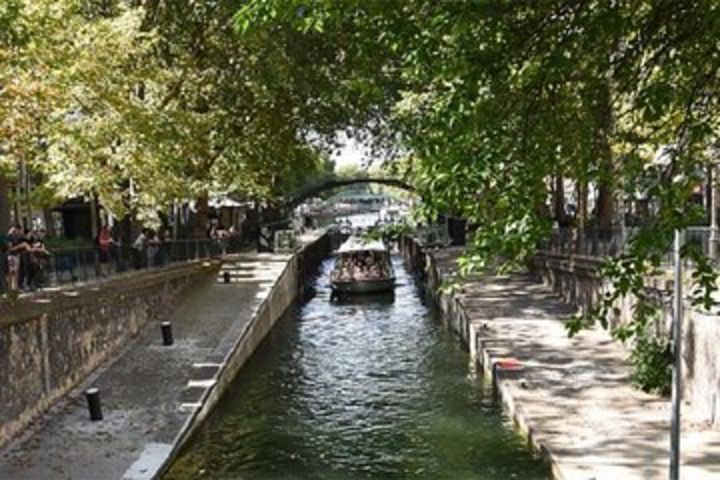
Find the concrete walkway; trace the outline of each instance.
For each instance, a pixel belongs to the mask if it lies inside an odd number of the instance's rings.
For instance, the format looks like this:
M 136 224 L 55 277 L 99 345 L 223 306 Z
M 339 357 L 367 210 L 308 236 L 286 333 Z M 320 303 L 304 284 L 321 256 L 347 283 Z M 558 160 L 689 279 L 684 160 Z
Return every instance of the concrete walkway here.
M 162 346 L 159 324 L 150 324 L 122 351 L 114 362 L 97 372 L 65 401 L 55 406 L 27 432 L 0 452 L 0 479 L 35 480 L 67 479 L 78 480 L 130 479 L 148 478 L 160 465 L 168 453 L 175 438 L 198 406 L 197 401 L 212 380 L 221 362 L 286 265 L 289 255 L 256 254 L 242 254 L 227 261 L 223 268 L 232 273 L 232 283 L 224 284 L 222 275 L 197 287 L 180 303 L 170 319 L 173 325 L 175 344 L 169 347 Z M 99 422 L 89 422 L 83 391 L 91 385 L 100 388 L 105 419 Z
M 495 378 L 504 403 L 521 428 L 529 433 L 530 439 L 549 460 L 557 478 L 568 480 L 664 480 L 668 478 L 668 466 L 670 405 L 668 400 L 645 394 L 630 385 L 626 350 L 611 340 L 606 332 L 599 330 L 586 331 L 571 339 L 567 337 L 563 320 L 573 312 L 544 287 L 524 275 L 477 278 L 467 282 L 458 296 L 459 304 L 466 313 L 471 333 L 476 331 L 478 356 L 488 371 L 499 359 L 516 358 L 523 367 L 515 372 L 495 368 Z M 720 433 L 701 426 L 684 423 L 682 440 L 683 462 L 680 478 L 688 480 L 720 479 Z M 458 252 L 453 250 L 436 252 L 434 256 L 443 277 L 450 276 Z

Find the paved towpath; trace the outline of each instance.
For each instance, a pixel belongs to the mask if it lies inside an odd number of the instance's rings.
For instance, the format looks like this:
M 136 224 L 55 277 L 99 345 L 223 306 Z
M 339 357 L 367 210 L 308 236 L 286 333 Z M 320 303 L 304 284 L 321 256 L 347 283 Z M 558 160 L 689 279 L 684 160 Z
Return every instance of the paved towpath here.
M 158 467 L 169 451 L 173 440 L 195 408 L 195 402 L 238 336 L 286 265 L 289 255 L 258 254 L 247 253 L 232 257 L 222 267 L 232 273 L 232 284 L 223 284 L 222 275 L 197 286 L 182 299 L 170 319 L 173 325 L 175 344 L 170 347 L 162 347 L 159 325 L 151 322 L 120 354 L 116 360 L 96 373 L 64 401 L 54 407 L 25 434 L 0 452 L 0 479 L 7 480 L 69 480 L 144 479 Z M 90 385 L 100 387 L 105 419 L 99 422 L 89 422 L 83 392 Z
M 668 478 L 668 466 L 670 405 L 668 400 L 645 394 L 630 385 L 626 350 L 611 340 L 606 332 L 599 330 L 585 331 L 571 340 L 566 333 L 563 320 L 573 312 L 545 287 L 522 275 L 477 278 L 466 283 L 458 297 L 479 340 L 478 355 L 483 355 L 490 366 L 499 358 L 515 357 L 523 364 L 522 371 L 498 375 L 500 392 L 511 413 L 551 461 L 556 477 L 567 480 L 664 480 Z M 681 478 L 687 480 L 720 480 L 720 432 L 685 423 L 683 427 L 682 445 L 683 459 Z M 459 251 L 447 250 L 434 253 L 440 267 L 447 276 Z

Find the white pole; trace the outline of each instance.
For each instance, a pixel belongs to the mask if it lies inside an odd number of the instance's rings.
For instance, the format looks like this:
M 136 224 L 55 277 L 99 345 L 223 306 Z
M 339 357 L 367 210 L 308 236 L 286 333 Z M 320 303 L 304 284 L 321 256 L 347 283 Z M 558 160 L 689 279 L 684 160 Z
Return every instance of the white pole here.
M 716 182 L 717 184 L 717 165 L 713 164 L 710 171 L 710 224 L 709 247 L 708 255 L 711 259 L 716 260 L 718 256 L 718 217 L 717 213 L 718 207 L 717 203 L 718 199 Z
M 671 449 L 670 456 L 670 480 L 679 480 L 680 462 L 681 401 L 682 393 L 682 354 L 681 350 L 682 342 L 683 297 L 682 290 L 682 260 L 680 252 L 684 239 L 684 232 L 676 229 L 674 241 L 674 299 L 672 334 L 673 357 L 672 374 L 672 405 L 671 420 L 670 445 Z

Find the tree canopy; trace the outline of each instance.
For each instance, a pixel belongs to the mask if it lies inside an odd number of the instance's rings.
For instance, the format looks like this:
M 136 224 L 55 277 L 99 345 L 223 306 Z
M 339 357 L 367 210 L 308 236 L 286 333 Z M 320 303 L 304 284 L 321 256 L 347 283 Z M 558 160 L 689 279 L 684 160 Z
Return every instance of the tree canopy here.
M 323 123 L 315 119 L 343 115 L 343 109 L 312 105 L 304 90 L 328 85 L 328 76 L 297 73 L 311 52 L 280 33 L 270 42 L 265 34 L 240 39 L 233 22 L 237 1 L 194 2 L 190 0 L 178 2 L 89 0 L 11 0 L 0 11 L 3 34 L 0 38 L 0 160 L 8 177 L 21 161 L 45 178 L 45 182 L 60 199 L 75 196 L 96 197 L 117 216 L 132 212 L 140 216 L 151 216 L 175 199 L 188 199 L 214 192 L 228 192 L 260 199 L 271 199 L 306 178 L 332 171 L 326 152 L 306 140 L 308 119 L 317 130 Z M 324 54 L 316 49 L 312 51 L 314 59 Z
M 674 230 L 697 221 L 699 213 L 688 197 L 714 161 L 718 132 L 718 89 L 720 6 L 713 0 L 522 1 L 482 0 L 461 2 L 353 0 L 173 0 L 6 0 L 0 7 L 0 162 L 7 176 L 21 160 L 41 173 L 59 196 L 94 195 L 115 212 L 151 213 L 175 198 L 199 197 L 215 190 L 269 199 L 330 167 L 326 154 L 341 129 L 374 141 L 378 151 L 404 160 L 392 168 L 419 188 L 427 215 L 450 212 L 480 226 L 460 266 L 466 272 L 487 267 L 495 257 L 518 262 L 533 253 L 551 226 L 548 208 L 550 192 L 562 192 L 563 179 L 573 181 L 584 198 L 590 185 L 597 191 L 596 212 L 581 215 L 582 224 L 611 228 L 621 202 L 637 199 L 651 200 L 654 213 L 626 250 L 608 269 L 615 286 L 600 311 L 603 318 L 617 297 L 630 293 L 643 297 L 641 278 L 658 265 Z M 709 307 L 716 282 L 709 261 L 688 247 L 683 253 L 696 259 L 695 299 Z
M 463 271 L 485 268 L 497 257 L 518 261 L 533 253 L 550 228 L 547 204 L 553 179 L 570 179 L 586 189 L 593 184 L 598 192 L 595 216 L 584 221 L 606 228 L 613 227 L 619 202 L 636 199 L 651 200 L 655 212 L 625 251 L 607 270 L 615 282 L 598 314 L 604 320 L 618 297 L 631 293 L 643 299 L 642 277 L 652 272 L 671 243 L 673 231 L 699 220 L 698 208 L 688 198 L 715 160 L 712 147 L 717 144 L 720 52 L 714 32 L 720 31 L 720 6 L 712 0 L 672 1 L 510 1 L 438 2 L 427 0 L 392 2 L 341 0 L 291 1 L 249 1 L 237 14 L 238 28 L 252 35 L 290 26 L 321 42 L 336 43 L 336 38 L 352 38 L 343 55 L 353 59 L 365 89 L 384 92 L 371 107 L 382 114 L 380 139 L 389 140 L 412 159 L 405 169 L 422 194 L 428 214 L 455 213 L 480 226 L 462 263 Z M 683 252 L 696 260 L 695 300 L 709 307 L 716 282 L 707 259 L 689 247 Z M 331 97 L 355 95 L 343 89 L 353 78 L 339 82 Z M 315 63 L 307 68 L 332 69 L 332 64 Z M 617 331 L 623 338 L 634 332 Z M 634 328 L 644 328 L 645 317 Z M 329 98 L 317 91 L 317 99 Z

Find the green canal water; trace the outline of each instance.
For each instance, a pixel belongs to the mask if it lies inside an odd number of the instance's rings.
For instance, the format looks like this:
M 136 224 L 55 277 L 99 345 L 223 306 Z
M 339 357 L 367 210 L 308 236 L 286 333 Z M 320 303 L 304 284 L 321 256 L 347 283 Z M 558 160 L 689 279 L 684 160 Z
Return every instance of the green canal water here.
M 398 259 L 394 259 L 398 285 L 394 296 L 339 302 L 330 300 L 328 275 L 333 259 L 323 262 L 311 299 L 291 310 L 275 327 L 269 337 L 249 361 L 219 405 L 166 475 L 165 479 L 330 480 L 380 479 L 527 480 L 550 479 L 549 468 L 531 454 L 524 440 L 515 433 L 488 388 L 470 365 L 468 354 L 423 299 L 422 293 Z

